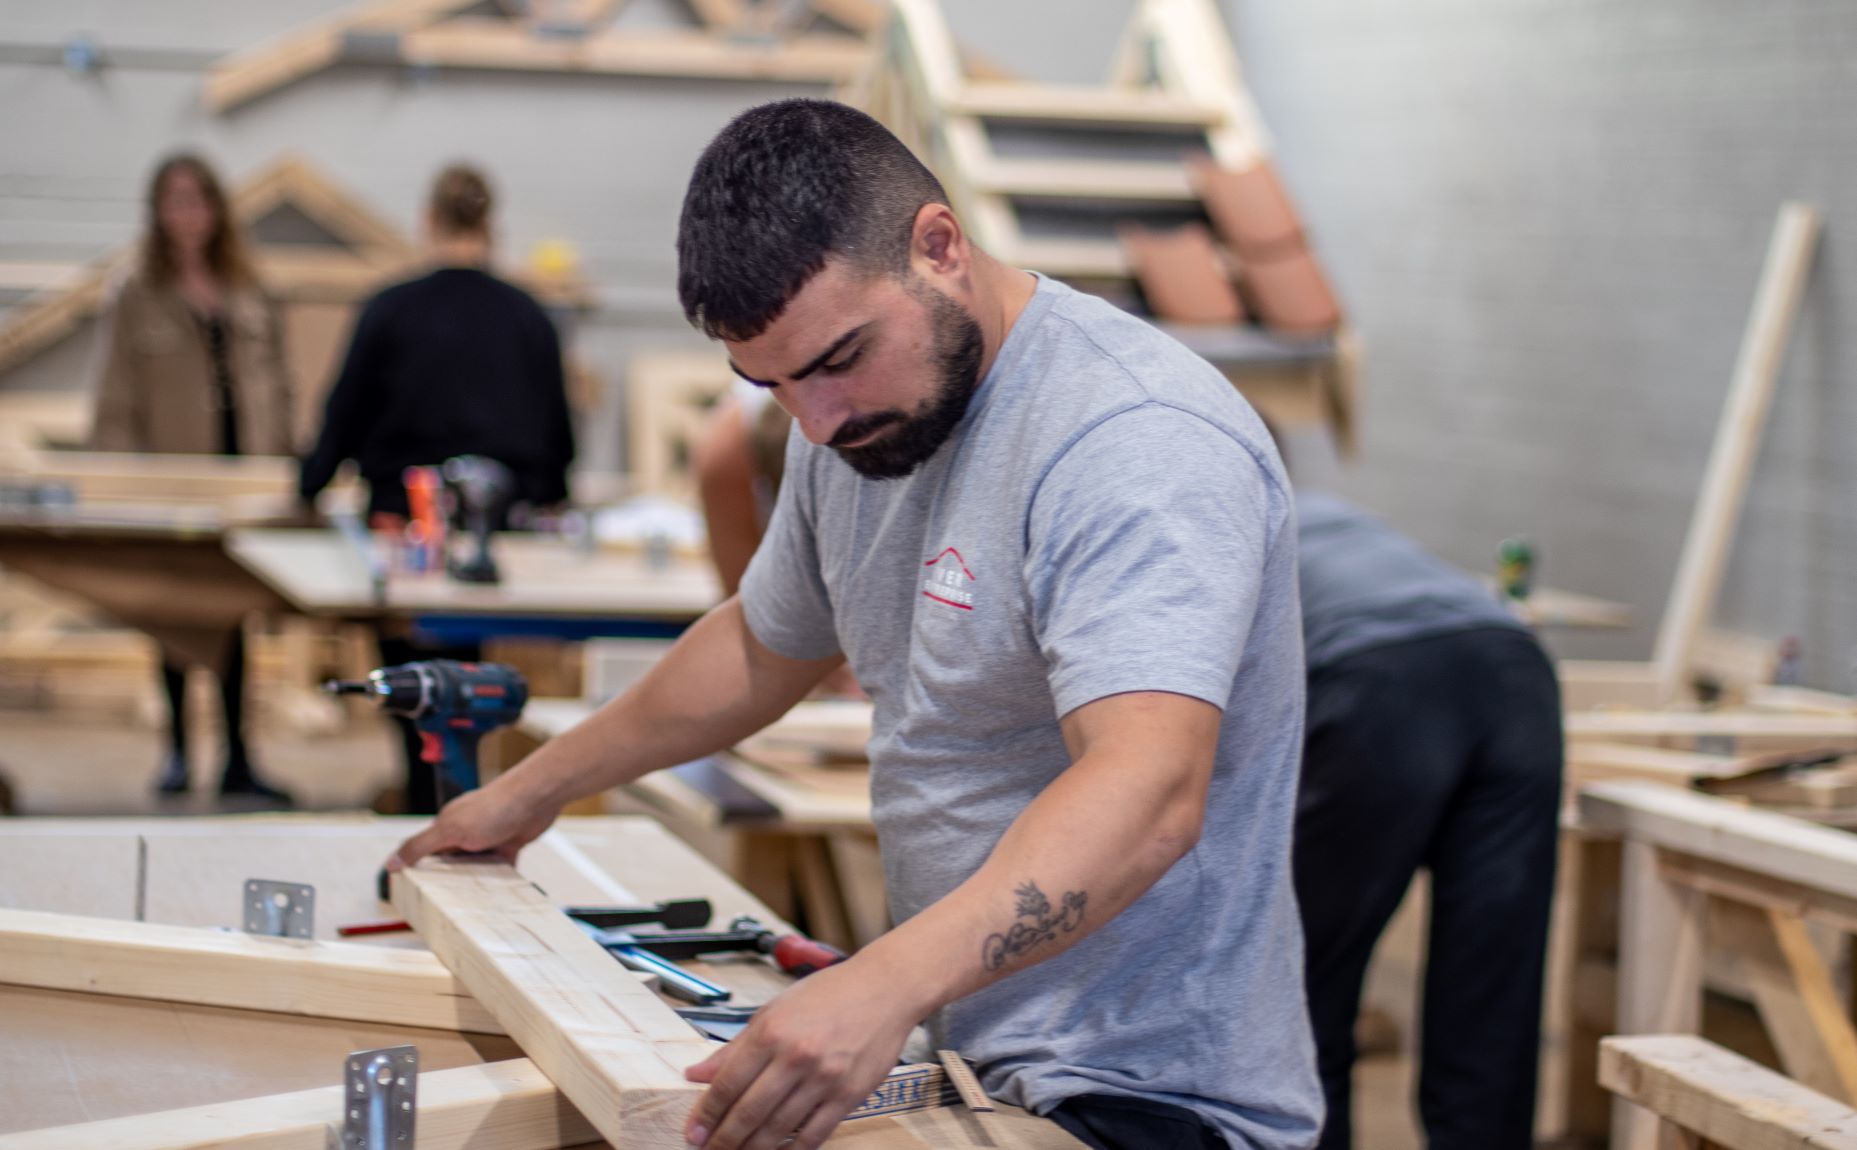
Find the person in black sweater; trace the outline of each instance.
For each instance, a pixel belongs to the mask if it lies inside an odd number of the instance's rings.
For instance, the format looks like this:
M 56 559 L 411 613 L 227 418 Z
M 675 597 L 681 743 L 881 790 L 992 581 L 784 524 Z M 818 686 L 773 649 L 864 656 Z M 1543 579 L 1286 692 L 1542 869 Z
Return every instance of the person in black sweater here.
M 329 395 L 318 445 L 302 464 L 298 492 L 311 503 L 345 460 L 354 459 L 369 489 L 369 519 L 374 526 L 396 527 L 410 515 L 403 471 L 467 454 L 489 457 L 507 466 L 516 478 L 515 502 L 541 508 L 568 499 L 567 470 L 575 452 L 559 339 L 551 321 L 532 296 L 486 271 L 491 244 L 491 191 L 481 173 L 455 165 L 440 173 L 430 199 L 426 224 L 435 268 L 419 278 L 387 288 L 367 303 L 357 320 L 340 376 Z M 438 802 L 433 770 L 419 761 L 420 739 L 410 721 L 398 720 L 405 751 L 405 813 L 436 813 Z M 385 632 L 380 637 L 381 661 L 389 665 L 430 658 L 477 659 L 475 646 L 428 646 Z
M 482 175 L 465 166 L 452 166 L 440 174 L 431 197 L 426 221 L 436 268 L 424 276 L 387 288 L 369 301 L 358 318 L 342 370 L 328 398 L 321 436 L 301 469 L 300 494 L 308 503 L 329 483 L 344 460 L 355 460 L 370 492 L 370 519 L 409 514 L 402 474 L 409 466 L 436 465 L 456 455 L 477 454 L 508 465 L 517 480 L 516 500 L 536 507 L 563 502 L 568 496 L 566 472 L 575 454 L 561 351 L 555 327 L 530 295 L 489 273 L 491 192 Z

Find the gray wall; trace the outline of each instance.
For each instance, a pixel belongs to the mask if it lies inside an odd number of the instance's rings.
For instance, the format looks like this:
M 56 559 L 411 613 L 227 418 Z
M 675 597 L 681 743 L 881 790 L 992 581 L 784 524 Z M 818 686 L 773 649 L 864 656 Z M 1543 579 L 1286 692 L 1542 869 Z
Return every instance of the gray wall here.
M 1831 2 L 1472 0 L 1228 0 L 1227 10 L 1284 172 L 1366 344 L 1363 455 L 1340 469 L 1315 445 L 1299 444 L 1299 467 L 1348 491 L 1454 561 L 1486 569 L 1499 539 L 1519 532 L 1537 540 L 1547 582 L 1631 602 L 1646 624 L 1628 636 L 1561 640 L 1569 654 L 1640 658 L 1667 592 L 1776 206 L 1791 195 L 1819 203 L 1829 227 L 1762 453 L 1720 611 L 1723 624 L 1761 635 L 1801 634 L 1814 682 L 1857 689 L 1857 459 L 1843 447 L 1857 429 L 1848 347 L 1857 301 L 1842 291 L 1857 251 L 1840 233 L 1857 208 L 1857 7 Z M 309 156 L 409 229 L 429 172 L 451 157 L 476 157 L 500 178 L 508 254 L 555 235 L 576 243 L 603 305 L 581 329 L 580 348 L 609 381 L 610 399 L 582 436 L 595 463 L 617 456 L 617 389 L 627 355 L 639 346 L 690 343 L 674 303 L 671 239 L 683 177 L 700 146 L 736 109 L 798 88 L 568 77 L 454 74 L 419 83 L 373 70 L 337 69 L 220 118 L 197 108 L 198 72 L 208 58 L 343 5 L 343 0 L 95 0 L 61 5 L 0 0 L 0 260 L 85 260 L 133 234 L 140 181 L 154 157 L 177 142 L 202 145 L 238 174 L 289 148 Z M 1087 81 L 1103 74 L 1128 7 L 1126 0 L 945 0 L 957 37 L 1013 70 L 1036 78 Z M 45 60 L 72 32 L 91 32 L 120 62 L 98 78 L 73 77 Z
M 1828 227 L 1764 443 L 1718 615 L 1724 625 L 1763 636 L 1801 635 L 1813 681 L 1850 691 L 1857 652 L 1857 394 L 1851 376 L 1857 302 L 1848 291 L 1857 259 L 1847 228 L 1857 220 L 1857 8 L 1835 2 L 1651 0 L 1629 5 L 1578 0 L 1411 0 L 1395 5 L 1323 0 L 1228 5 L 1253 89 L 1277 137 L 1280 162 L 1363 335 L 1368 355 L 1362 456 L 1339 484 L 1457 562 L 1487 568 L 1498 539 L 1521 532 L 1538 540 L 1548 582 L 1630 602 L 1647 624 L 1627 638 L 1563 642 L 1571 653 L 1641 658 L 1664 604 L 1778 203 L 1795 196 L 1820 206 Z

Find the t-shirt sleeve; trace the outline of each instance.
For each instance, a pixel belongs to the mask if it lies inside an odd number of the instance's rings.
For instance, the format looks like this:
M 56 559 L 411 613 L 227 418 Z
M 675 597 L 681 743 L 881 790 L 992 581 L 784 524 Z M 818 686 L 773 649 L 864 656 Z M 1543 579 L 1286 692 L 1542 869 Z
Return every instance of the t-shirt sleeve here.
M 1112 416 L 1088 431 L 1065 451 L 1041 481 L 1030 508 L 1026 577 L 1037 639 L 1047 663 L 1050 687 L 1060 716 L 1109 695 L 1138 691 L 1174 692 L 1226 707 L 1260 600 L 1268 557 L 1290 520 L 1288 497 L 1260 460 L 1239 440 L 1197 414 L 1151 402 Z
M 812 507 L 811 472 L 804 442 L 796 428 L 790 433 L 783 479 L 769 525 L 743 577 L 738 595 L 750 630 L 765 647 L 787 658 L 809 660 L 825 658 L 840 653 L 831 601 L 821 573 Z

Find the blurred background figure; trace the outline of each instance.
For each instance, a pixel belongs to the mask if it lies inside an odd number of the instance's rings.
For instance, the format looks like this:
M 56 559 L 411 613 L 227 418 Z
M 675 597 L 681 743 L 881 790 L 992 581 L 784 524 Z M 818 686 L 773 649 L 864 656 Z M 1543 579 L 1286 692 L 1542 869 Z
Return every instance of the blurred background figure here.
M 735 595 L 771 516 L 784 472 L 785 451 L 793 420 L 767 390 L 738 379 L 715 407 L 695 448 L 693 462 L 712 562 L 725 596 Z M 826 676 L 815 690 L 817 695 L 861 698 L 865 695 L 847 663 Z
M 735 594 L 771 515 L 783 473 L 785 452 L 791 419 L 766 390 L 738 379 L 716 406 L 695 449 L 693 462 L 712 560 L 725 596 Z
M 354 459 L 367 486 L 370 525 L 397 533 L 410 511 L 403 475 L 410 467 L 438 465 L 455 456 L 476 455 L 498 461 L 514 475 L 514 503 L 541 509 L 568 500 L 567 472 L 575 451 L 561 346 L 555 326 L 536 299 L 491 272 L 494 196 L 483 174 L 461 163 L 442 170 L 433 184 L 424 218 L 431 270 L 384 290 L 366 304 L 356 322 L 344 364 L 329 396 L 319 440 L 302 467 L 298 493 L 313 502 L 344 461 Z M 438 804 L 432 769 L 419 761 L 420 739 L 411 722 L 399 719 L 406 767 L 403 808 L 406 813 L 435 813 Z M 426 658 L 477 659 L 477 645 L 423 645 L 404 635 L 381 634 L 381 658 L 388 665 Z
M 283 356 L 280 319 L 258 284 L 217 175 L 202 158 L 183 152 L 161 162 L 148 185 L 146 226 L 136 267 L 116 293 L 100 326 L 106 342 L 90 446 L 98 450 L 152 453 L 292 455 L 289 384 Z M 218 665 L 227 753 L 220 781 L 221 794 L 252 795 L 287 803 L 289 796 L 256 777 L 245 741 L 243 702 L 246 656 L 243 632 L 237 628 L 226 636 Z M 162 793 L 183 793 L 189 786 L 185 690 L 187 658 L 164 647 L 161 675 L 169 710 L 171 744 L 157 784 Z
M 368 303 L 358 317 L 341 372 L 328 398 L 321 434 L 301 473 L 300 495 L 310 501 L 330 482 L 341 463 L 352 458 L 368 486 L 370 517 L 408 515 L 408 501 L 401 477 L 407 467 L 439 464 L 455 455 L 474 454 L 496 459 L 515 473 L 518 501 L 538 507 L 564 502 L 568 498 L 567 470 L 575 454 L 561 348 L 555 327 L 535 298 L 491 272 L 493 195 L 485 177 L 472 167 L 455 164 L 438 174 L 424 217 L 431 271 L 383 290 Z
M 1421 1119 L 1429 1147 L 1525 1150 L 1532 1145 L 1543 982 L 1561 803 L 1562 741 L 1559 690 L 1554 668 L 1534 637 L 1487 588 L 1360 509 L 1322 491 L 1297 491 L 1299 569 L 1308 680 L 1305 752 L 1295 825 L 1294 874 L 1305 931 L 1307 989 L 1327 1110 L 1321 1150 L 1347 1150 L 1352 1144 L 1351 1080 L 1356 1056 L 1355 1026 L 1372 952 L 1419 868 L 1429 870 L 1431 907 L 1423 993 L 1418 1093 Z

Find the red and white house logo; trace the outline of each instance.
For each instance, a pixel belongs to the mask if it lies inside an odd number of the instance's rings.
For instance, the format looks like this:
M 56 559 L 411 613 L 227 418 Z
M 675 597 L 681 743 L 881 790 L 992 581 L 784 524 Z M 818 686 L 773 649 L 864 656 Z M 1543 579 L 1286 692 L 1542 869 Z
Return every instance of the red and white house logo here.
M 948 547 L 924 563 L 926 569 L 922 583 L 922 593 L 925 597 L 949 607 L 967 611 L 974 610 L 974 590 L 975 577 L 956 548 Z

